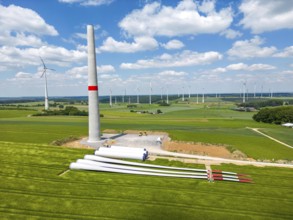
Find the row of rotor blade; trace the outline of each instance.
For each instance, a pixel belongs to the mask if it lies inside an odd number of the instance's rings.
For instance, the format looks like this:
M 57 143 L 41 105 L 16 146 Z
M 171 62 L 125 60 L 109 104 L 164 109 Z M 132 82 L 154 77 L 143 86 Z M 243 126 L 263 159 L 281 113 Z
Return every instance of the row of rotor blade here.
M 165 166 L 124 161 L 122 160 L 107 158 L 99 156 L 91 155 L 85 155 L 84 159 L 79 159 L 74 163 L 70 163 L 70 169 L 76 169 L 97 171 L 110 172 L 131 174 L 146 175 L 158 176 L 173 177 L 185 178 L 202 179 L 209 179 L 212 173 L 213 180 L 232 181 L 237 182 L 252 183 L 251 179 L 247 178 L 247 176 L 243 174 L 239 174 L 231 172 L 217 170 L 213 171 L 202 169 L 186 168 Z

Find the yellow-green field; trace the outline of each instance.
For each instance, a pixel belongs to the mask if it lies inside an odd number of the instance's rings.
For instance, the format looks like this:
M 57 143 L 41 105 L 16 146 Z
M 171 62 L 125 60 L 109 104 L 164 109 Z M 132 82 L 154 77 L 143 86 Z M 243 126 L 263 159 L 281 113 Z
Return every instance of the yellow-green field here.
M 79 171 L 70 171 L 61 176 L 59 174 L 67 170 L 70 163 L 86 154 L 92 154 L 93 150 L 63 148 L 50 145 L 52 141 L 72 136 L 79 137 L 87 136 L 87 117 L 26 117 L 34 112 L 27 110 L 0 110 L 0 163 L 1 167 L 0 202 L 0 213 L 1 219 L 289 219 L 293 219 L 292 169 L 228 165 L 212 166 L 213 169 L 221 169 L 236 172 L 249 174 L 255 183 L 249 184 L 222 182 L 211 183 L 201 180 L 182 179 Z M 119 131 L 132 129 L 137 130 L 167 131 L 173 139 L 178 140 L 208 143 L 223 144 L 240 150 L 250 157 L 261 160 L 268 159 L 293 160 L 293 149 L 287 148 L 248 129 L 245 127 L 255 127 L 288 144 L 293 145 L 292 130 L 275 125 L 262 124 L 255 122 L 251 119 L 253 113 L 230 111 L 231 104 L 220 105 L 215 104 L 206 105 L 186 104 L 174 104 L 170 107 L 142 105 L 138 109 L 151 111 L 162 110 L 164 114 L 156 115 L 131 113 L 125 106 L 121 105 L 110 108 L 106 105 L 101 105 L 101 113 L 105 116 L 101 121 L 102 129 L 112 129 Z M 197 165 L 185 164 L 163 160 L 158 160 L 151 163 L 178 166 L 189 166 L 203 169 L 204 165 Z

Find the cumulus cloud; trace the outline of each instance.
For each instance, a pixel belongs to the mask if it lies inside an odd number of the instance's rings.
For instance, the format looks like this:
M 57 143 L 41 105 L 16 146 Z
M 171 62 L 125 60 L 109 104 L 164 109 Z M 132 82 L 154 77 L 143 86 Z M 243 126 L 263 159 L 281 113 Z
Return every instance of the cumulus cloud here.
M 29 79 L 33 78 L 33 74 L 29 73 L 22 72 L 18 72 L 15 76 L 15 78 L 28 79 Z
M 240 58 L 244 58 L 263 57 L 267 57 L 272 55 L 278 50 L 274 47 L 260 47 L 265 43 L 264 39 L 260 38 L 259 36 L 255 36 L 255 37 L 249 40 L 237 41 L 233 44 L 232 48 L 228 50 L 227 54 L 231 57 Z
M 93 6 L 108 5 L 112 3 L 114 1 L 112 0 L 59 0 L 59 2 L 64 3 L 68 3 L 70 4 L 77 3 L 83 6 Z
M 251 29 L 252 33 L 259 34 L 264 32 L 273 31 L 281 29 L 289 29 L 293 28 L 293 1 L 279 0 L 244 0 L 238 9 L 243 13 L 244 16 L 240 23 L 243 27 L 247 29 Z
M 132 53 L 140 51 L 151 50 L 155 49 L 159 46 L 157 42 L 154 38 L 145 36 L 143 37 L 138 37 L 134 38 L 134 42 L 130 43 L 123 41 L 124 42 L 117 41 L 111 37 L 109 37 L 104 41 L 102 46 L 100 46 L 98 50 L 100 51 L 109 52 L 111 52 Z
M 87 79 L 88 73 L 88 66 L 83 66 L 79 67 L 76 67 L 72 68 L 67 71 L 66 70 L 66 74 L 71 76 L 73 78 L 78 78 L 76 79 L 82 78 Z M 97 69 L 97 73 L 100 74 L 115 72 L 115 68 L 111 65 L 101 65 L 96 67 Z
M 223 31 L 219 34 L 224 36 L 228 39 L 234 39 L 234 38 L 242 36 L 242 33 L 241 32 L 230 29 L 228 29 Z
M 223 31 L 229 27 L 233 19 L 233 14 L 231 8 L 224 8 L 219 11 L 216 11 L 215 6 L 215 1 L 211 0 L 203 1 L 202 4 L 189 0 L 183 0 L 185 1 L 180 1 L 176 7 L 166 6 L 162 6 L 157 2 L 145 5 L 141 10 L 134 10 L 129 14 L 119 23 L 119 27 L 128 35 L 133 36 L 166 36 L 170 37 L 188 35 L 195 35 L 203 33 L 218 33 Z
M 180 49 L 184 47 L 185 46 L 181 41 L 177 40 L 173 39 L 175 40 L 171 40 L 169 41 L 165 44 L 161 44 L 162 46 L 163 47 L 168 50 L 176 49 Z
M 223 73 L 229 71 L 260 71 L 271 70 L 276 69 L 276 67 L 268 64 L 260 64 L 262 63 L 249 65 L 242 63 L 234 63 L 236 64 L 231 64 L 225 67 L 220 67 L 212 70 L 212 72 L 217 73 Z
M 179 76 L 183 76 L 188 75 L 188 73 L 181 71 L 180 72 L 172 70 L 166 70 L 168 71 L 164 71 L 157 74 L 160 76 L 173 76 L 171 77 L 175 76 L 175 77 Z
M 222 55 L 220 53 L 212 51 L 203 53 L 199 53 L 187 50 L 183 51 L 183 52 L 172 55 L 168 54 L 164 54 L 155 58 L 147 60 L 139 60 L 135 63 L 122 63 L 119 68 L 126 69 L 137 69 L 154 68 L 173 67 L 177 67 L 190 66 L 208 64 L 219 60 L 222 59 Z
M 284 50 L 284 51 L 277 53 L 273 56 L 277 57 L 281 57 L 284 58 L 289 57 L 293 57 L 293 46 L 288 46 L 290 47 L 286 47 Z
M 85 51 L 71 50 L 66 49 L 62 47 L 50 46 L 43 46 L 39 48 L 21 48 L 2 46 L 4 47 L 0 47 L 0 64 L 4 70 L 7 69 L 24 68 L 30 66 L 36 66 L 41 64 L 39 57 L 40 55 L 44 59 L 47 65 L 68 66 L 74 63 L 81 63 L 85 61 L 87 57 L 87 53 Z
M 56 29 L 52 26 L 46 23 L 39 15 L 39 14 L 32 10 L 27 8 L 23 8 L 19 6 L 11 5 L 7 7 L 0 5 L 0 27 L 1 25 L 0 34 L 0 45 L 13 46 L 24 46 L 37 47 L 44 44 L 40 38 L 40 36 L 45 35 L 55 36 L 59 34 Z

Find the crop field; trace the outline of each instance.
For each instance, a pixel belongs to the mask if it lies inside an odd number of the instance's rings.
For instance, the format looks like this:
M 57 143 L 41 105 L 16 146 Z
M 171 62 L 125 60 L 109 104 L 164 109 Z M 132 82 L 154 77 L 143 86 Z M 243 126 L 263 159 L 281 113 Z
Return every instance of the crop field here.
M 85 171 L 67 171 L 70 163 L 82 157 L 86 154 L 92 154 L 94 150 L 65 148 L 49 145 L 53 141 L 71 136 L 80 137 L 87 136 L 87 117 L 71 117 L 67 116 L 49 117 L 26 117 L 35 112 L 28 110 L 0 110 L 0 174 L 1 178 L 0 191 L 0 219 L 7 219 L 293 219 L 292 169 L 227 165 L 212 166 L 212 168 L 241 173 L 249 174 L 255 183 L 249 184 L 222 182 L 210 183 L 204 180 L 197 180 L 104 173 Z M 154 112 L 159 108 L 164 114 L 157 115 L 132 113 L 123 105 L 110 108 L 106 105 L 102 105 L 101 113 L 105 115 L 101 120 L 102 129 L 112 129 L 117 131 L 130 130 L 142 130 L 165 131 L 169 133 L 173 140 L 191 141 L 196 142 L 222 144 L 238 149 L 254 159 L 282 159 L 293 160 L 293 150 L 285 147 L 252 131 L 246 127 L 255 128 L 284 142 L 292 145 L 292 130 L 278 126 L 254 122 L 251 118 L 254 113 L 232 111 L 229 104 L 209 106 L 188 104 L 175 104 L 170 107 L 140 105 L 136 110 L 146 110 Z M 204 165 L 188 164 L 160 159 L 149 163 L 164 165 L 204 168 Z

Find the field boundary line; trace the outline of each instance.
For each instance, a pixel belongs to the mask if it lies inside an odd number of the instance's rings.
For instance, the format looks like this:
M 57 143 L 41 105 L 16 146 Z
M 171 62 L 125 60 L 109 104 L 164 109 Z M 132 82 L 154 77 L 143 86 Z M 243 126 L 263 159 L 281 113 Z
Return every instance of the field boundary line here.
M 59 174 L 58 176 L 61 176 L 65 174 L 71 170 L 69 169 L 68 169 L 64 171 Z
M 293 149 L 293 146 L 289 145 L 274 138 L 259 131 L 258 128 L 254 128 L 246 127 L 254 131 L 255 132 L 256 132 L 272 140 L 285 146 Z

